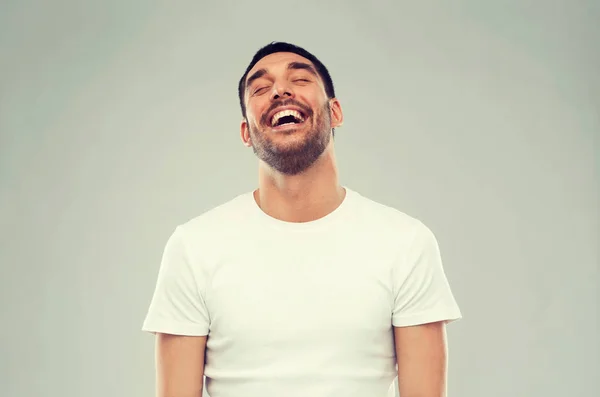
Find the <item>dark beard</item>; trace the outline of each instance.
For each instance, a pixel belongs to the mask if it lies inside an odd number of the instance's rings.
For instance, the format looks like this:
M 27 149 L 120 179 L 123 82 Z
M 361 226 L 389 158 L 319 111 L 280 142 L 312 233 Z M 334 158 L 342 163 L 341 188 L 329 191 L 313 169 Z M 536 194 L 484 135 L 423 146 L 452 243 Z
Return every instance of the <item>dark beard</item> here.
M 283 174 L 288 175 L 296 175 L 303 172 L 315 163 L 316 160 L 322 155 L 330 141 L 331 137 L 330 120 L 330 107 L 328 102 L 319 112 L 312 113 L 316 123 L 315 127 L 307 133 L 305 141 L 292 147 L 288 147 L 280 148 L 271 141 L 265 138 L 265 134 L 254 130 L 248 125 L 253 144 L 253 150 L 257 157 L 274 169 Z

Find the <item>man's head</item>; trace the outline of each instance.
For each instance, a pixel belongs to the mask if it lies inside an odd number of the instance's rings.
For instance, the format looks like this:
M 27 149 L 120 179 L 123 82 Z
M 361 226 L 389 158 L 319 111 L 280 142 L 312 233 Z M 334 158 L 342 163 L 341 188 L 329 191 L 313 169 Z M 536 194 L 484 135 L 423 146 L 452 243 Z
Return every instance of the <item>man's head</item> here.
M 328 146 L 333 135 L 333 129 L 342 124 L 343 118 L 339 102 L 335 97 L 334 87 L 329 73 L 324 65 L 314 56 L 302 48 L 286 43 L 272 43 L 258 50 L 239 82 L 238 90 L 243 119 L 241 125 L 242 140 L 247 146 L 251 146 L 258 157 L 272 168 L 286 175 L 295 175 L 307 169 L 321 156 Z

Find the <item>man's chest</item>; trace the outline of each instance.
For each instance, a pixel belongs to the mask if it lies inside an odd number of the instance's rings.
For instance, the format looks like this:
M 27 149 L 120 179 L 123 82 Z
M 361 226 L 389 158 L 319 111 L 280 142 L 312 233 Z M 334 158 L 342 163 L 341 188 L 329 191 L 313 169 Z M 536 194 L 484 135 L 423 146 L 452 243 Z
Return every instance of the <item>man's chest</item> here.
M 391 254 L 371 244 L 369 249 L 351 242 L 343 245 L 316 244 L 308 247 L 300 242 L 285 249 L 263 245 L 251 247 L 224 256 L 217 265 L 206 293 L 206 302 L 211 320 L 210 335 L 231 347 L 254 346 L 288 349 L 291 344 L 300 349 L 313 349 L 322 344 L 329 346 L 336 344 L 343 350 L 355 345 L 359 341 L 387 335 L 391 329 L 392 295 L 390 262 Z

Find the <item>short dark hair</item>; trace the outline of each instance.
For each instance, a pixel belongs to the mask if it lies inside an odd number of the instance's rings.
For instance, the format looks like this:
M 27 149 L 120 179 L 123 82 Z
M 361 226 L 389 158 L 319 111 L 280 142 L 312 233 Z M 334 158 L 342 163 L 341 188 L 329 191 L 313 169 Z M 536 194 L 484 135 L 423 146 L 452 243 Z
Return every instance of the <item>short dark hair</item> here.
M 272 42 L 257 51 L 245 71 L 238 84 L 238 92 L 241 110 L 244 118 L 246 118 L 246 108 L 244 98 L 244 94 L 246 87 L 246 80 L 248 73 L 256 64 L 259 61 L 266 56 L 274 53 L 283 52 L 288 52 L 297 54 L 311 61 L 315 67 L 317 72 L 323 81 L 326 93 L 329 99 L 334 98 L 335 94 L 334 85 L 328 70 L 322 62 L 315 56 L 303 48 L 296 45 L 284 42 Z

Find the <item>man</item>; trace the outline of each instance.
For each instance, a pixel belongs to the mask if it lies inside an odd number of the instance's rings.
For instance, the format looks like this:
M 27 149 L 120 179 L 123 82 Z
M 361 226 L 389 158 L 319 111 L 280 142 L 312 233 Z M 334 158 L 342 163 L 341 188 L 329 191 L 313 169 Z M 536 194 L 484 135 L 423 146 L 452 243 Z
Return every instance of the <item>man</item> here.
M 156 287 L 143 329 L 156 334 L 157 386 L 159 397 L 201 397 L 204 376 L 210 397 L 352 397 L 386 397 L 397 375 L 401 397 L 438 397 L 446 395 L 447 348 L 444 324 L 462 317 L 443 271 L 436 238 L 423 223 L 397 210 L 381 205 L 340 184 L 335 159 L 333 133 L 343 123 L 343 113 L 327 68 L 308 51 L 288 43 L 271 43 L 257 52 L 238 84 L 242 112 L 241 141 L 255 152 L 259 160 L 257 189 L 239 196 L 177 227 L 166 245 Z

